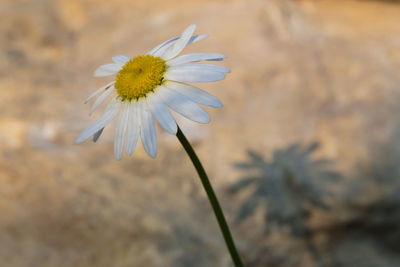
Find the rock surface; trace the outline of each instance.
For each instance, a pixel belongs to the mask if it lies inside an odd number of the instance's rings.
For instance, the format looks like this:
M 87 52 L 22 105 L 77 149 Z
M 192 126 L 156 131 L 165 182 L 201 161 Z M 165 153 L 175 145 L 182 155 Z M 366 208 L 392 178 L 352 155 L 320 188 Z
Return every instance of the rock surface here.
M 154 160 L 147 157 L 140 146 L 132 157 L 117 161 L 113 158 L 113 129 L 108 129 L 98 143 L 72 144 L 80 131 L 99 114 L 88 117 L 89 108 L 83 104 L 85 97 L 108 80 L 91 77 L 93 70 L 117 54 L 136 55 L 179 33 L 189 24 L 197 23 L 199 33 L 208 33 L 209 38 L 188 48 L 186 52 L 220 52 L 229 56 L 224 64 L 233 70 L 225 81 L 201 86 L 222 100 L 224 108 L 220 110 L 208 109 L 214 121 L 207 126 L 183 121 L 182 128 L 193 142 L 217 190 L 239 248 L 248 266 L 306 266 L 383 267 L 400 266 L 400 197 L 400 104 L 400 1 L 268 0 L 199 1 L 57 0 L 1 0 L 0 6 L 0 262 L 7 267 L 58 267 L 191 266 L 232 266 L 209 205 L 191 165 L 175 138 L 158 130 L 159 156 Z M 301 173 L 310 156 L 315 160 L 330 159 L 333 170 L 341 176 L 330 188 L 329 210 L 307 203 L 300 193 L 300 212 L 282 226 L 270 218 L 266 221 L 261 208 L 239 224 L 233 222 L 249 192 L 229 194 L 227 188 L 255 170 L 238 168 L 235 163 L 248 161 L 248 150 L 255 151 L 270 168 L 277 164 L 286 170 L 287 158 L 298 167 L 290 167 L 290 177 L 284 172 L 275 177 L 297 184 L 297 179 L 309 179 Z M 291 154 L 290 144 L 306 145 L 317 141 L 321 146 L 312 154 Z M 273 193 L 290 198 L 297 192 L 283 185 Z M 316 181 L 301 180 L 300 186 L 320 188 Z M 278 203 L 272 196 L 266 204 L 266 211 Z M 283 150 L 284 157 L 276 161 L 273 153 Z M 304 231 L 293 233 L 296 224 L 301 224 Z

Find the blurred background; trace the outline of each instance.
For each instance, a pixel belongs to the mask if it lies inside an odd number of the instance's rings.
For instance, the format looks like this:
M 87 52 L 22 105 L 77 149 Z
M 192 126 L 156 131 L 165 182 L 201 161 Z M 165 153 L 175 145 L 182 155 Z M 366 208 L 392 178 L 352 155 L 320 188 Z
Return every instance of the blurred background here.
M 194 169 L 175 137 L 158 130 L 158 158 L 150 159 L 140 146 L 133 156 L 116 161 L 113 155 L 113 126 L 109 128 L 96 145 L 90 141 L 76 146 L 73 141 L 83 128 L 98 117 L 100 112 L 89 117 L 89 106 L 82 103 L 93 90 L 108 82 L 109 78 L 92 78 L 93 71 L 98 65 L 110 62 L 111 56 L 118 54 L 137 55 L 178 34 L 189 24 L 197 23 L 197 34 L 208 33 L 208 38 L 189 47 L 185 52 L 219 52 L 229 56 L 224 62 L 232 71 L 224 81 L 201 86 L 219 98 L 226 105 L 221 110 L 209 109 L 213 120 L 209 125 L 196 124 L 180 119 L 182 128 L 194 145 L 215 187 L 246 266 L 291 267 L 394 267 L 400 265 L 400 1 L 332 0 L 190 0 L 183 1 L 137 0 L 0 0 L 0 267 L 33 267 L 218 266 L 232 266 L 217 224 Z

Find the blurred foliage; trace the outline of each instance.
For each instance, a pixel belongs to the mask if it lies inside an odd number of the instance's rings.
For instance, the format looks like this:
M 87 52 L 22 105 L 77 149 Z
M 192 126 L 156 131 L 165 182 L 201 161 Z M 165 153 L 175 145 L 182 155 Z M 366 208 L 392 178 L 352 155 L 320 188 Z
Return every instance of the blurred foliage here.
M 245 176 L 239 181 L 229 187 L 229 193 L 237 193 L 251 186 L 251 192 L 244 201 L 240 208 L 236 218 L 236 222 L 240 222 L 252 215 L 258 207 L 264 206 L 265 210 L 265 224 L 274 223 L 280 226 L 288 225 L 293 232 L 299 234 L 304 233 L 305 229 L 304 220 L 309 217 L 311 208 L 315 207 L 323 209 L 329 209 L 328 199 L 332 194 L 327 185 L 331 183 L 335 182 L 339 179 L 339 175 L 331 169 L 332 162 L 327 159 L 312 159 L 311 156 L 319 147 L 319 143 L 313 143 L 304 147 L 298 144 L 294 144 L 284 149 L 280 149 L 274 152 L 270 161 L 265 160 L 261 155 L 249 149 L 248 154 L 249 160 L 245 162 L 236 163 L 235 166 L 252 174 Z

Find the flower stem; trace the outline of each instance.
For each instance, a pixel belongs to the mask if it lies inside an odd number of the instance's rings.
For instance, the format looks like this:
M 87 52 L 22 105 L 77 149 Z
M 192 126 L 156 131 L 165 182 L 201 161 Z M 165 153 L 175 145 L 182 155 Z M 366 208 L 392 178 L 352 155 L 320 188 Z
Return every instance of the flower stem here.
M 230 253 L 232 259 L 234 263 L 235 267 L 243 267 L 243 264 L 239 255 L 236 248 L 228 226 L 221 208 L 217 198 L 208 178 L 206 173 L 200 161 L 195 152 L 183 133 L 178 126 L 177 137 L 187 153 L 191 160 L 201 180 L 203 186 L 206 192 L 210 202 L 223 235 L 225 242 Z

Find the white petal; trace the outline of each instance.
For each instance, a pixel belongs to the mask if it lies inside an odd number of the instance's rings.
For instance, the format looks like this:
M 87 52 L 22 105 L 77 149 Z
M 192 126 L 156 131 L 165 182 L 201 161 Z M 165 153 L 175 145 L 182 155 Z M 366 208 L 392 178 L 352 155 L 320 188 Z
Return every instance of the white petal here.
M 110 123 L 115 116 L 119 110 L 120 106 L 120 101 L 115 98 L 107 107 L 102 117 L 94 123 L 82 131 L 82 132 L 78 137 L 75 142 L 78 144 L 89 138 L 91 136 L 95 134 L 102 128 L 103 128 Z
M 109 89 L 103 92 L 96 100 L 93 104 L 91 108 L 90 114 L 92 114 L 98 106 L 102 104 L 107 97 L 115 91 L 115 87 L 112 85 Z
M 205 111 L 195 103 L 185 96 L 181 94 L 176 91 L 163 86 L 160 86 L 155 93 L 162 98 L 163 102 L 171 108 L 182 115 L 191 120 L 196 122 L 203 123 L 208 123 L 210 120 L 209 114 Z
M 94 75 L 96 77 L 107 76 L 114 75 L 121 69 L 121 65 L 120 64 L 116 64 L 113 63 L 109 64 L 105 64 L 100 66 L 95 70 Z
M 203 90 L 194 86 L 182 83 L 179 83 L 171 81 L 166 81 L 165 86 L 169 88 L 177 91 L 183 95 L 187 97 L 192 101 L 196 103 L 201 104 L 208 106 L 219 108 L 223 106 L 221 102 L 214 96 Z
M 155 158 L 157 154 L 156 132 L 155 129 L 154 122 L 151 114 L 147 107 L 147 103 L 144 101 L 138 101 L 139 105 L 140 105 L 139 109 L 140 113 L 141 126 L 140 131 L 142 143 L 145 150 L 150 157 Z
M 103 132 L 104 128 L 101 128 L 100 130 L 96 132 L 93 136 L 93 142 L 97 142 L 97 141 L 100 137 Z
M 147 53 L 156 56 L 161 56 L 173 47 L 173 46 L 180 37 L 175 37 L 168 40 L 156 47 Z M 186 45 L 189 45 L 199 41 L 207 37 L 209 35 L 205 34 L 201 34 L 203 35 L 199 35 L 193 36 L 191 37 L 189 43 Z
M 193 54 L 188 54 L 180 56 L 179 56 L 168 61 L 168 65 L 171 66 L 192 62 L 196 62 L 205 60 L 210 61 L 219 61 L 224 59 L 225 57 L 224 55 L 216 53 L 191 53 Z
M 165 41 L 157 46 L 153 48 L 153 49 L 146 53 L 148 54 L 155 55 L 156 52 L 157 54 L 159 50 L 164 47 L 170 44 L 175 42 L 175 41 L 179 39 L 179 37 L 174 37 L 170 39 L 166 41 Z
M 175 120 L 170 112 L 162 101 L 155 93 L 153 93 L 146 96 L 146 100 L 148 104 L 148 106 L 153 116 L 166 131 L 174 135 L 176 135 L 177 131 L 177 125 L 175 121 Z
M 202 34 L 200 35 L 192 36 L 188 44 L 186 45 L 190 45 L 206 38 L 207 37 L 209 36 L 206 34 Z
M 122 155 L 125 138 L 126 131 L 129 119 L 129 103 L 124 102 L 126 103 L 122 103 L 121 111 L 119 120 L 116 128 L 116 132 L 114 144 L 114 149 L 115 159 L 120 160 Z
M 225 73 L 229 73 L 230 71 L 229 69 L 223 66 L 214 65 L 210 64 L 184 64 L 176 66 L 172 66 L 168 69 L 172 71 L 175 70 L 187 70 L 204 71 L 202 70 L 209 71 L 220 72 Z
M 129 114 L 130 112 L 129 118 L 127 132 L 126 150 L 129 155 L 130 155 L 134 152 L 138 139 L 140 131 L 140 118 L 138 112 L 138 106 L 137 102 L 131 102 L 129 106 Z
M 130 60 L 130 57 L 125 55 L 119 55 L 112 57 L 113 62 L 114 62 L 121 65 L 125 64 L 126 62 Z
M 165 79 L 181 82 L 210 82 L 222 80 L 225 78 L 224 74 L 225 73 L 206 70 L 202 70 L 182 69 L 168 69 L 168 70 L 165 75 Z
M 191 24 L 193 25 L 188 26 L 182 33 L 180 37 L 174 44 L 172 48 L 164 53 L 161 57 L 167 60 L 172 58 L 176 56 L 188 45 L 191 38 L 196 28 L 196 24 Z
M 106 90 L 112 85 L 116 82 L 114 81 L 111 82 L 104 86 L 98 89 L 90 95 L 89 95 L 85 101 L 85 103 L 86 103 L 94 97 L 105 90 Z

